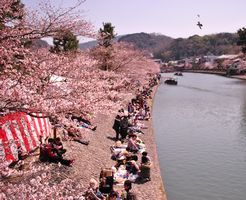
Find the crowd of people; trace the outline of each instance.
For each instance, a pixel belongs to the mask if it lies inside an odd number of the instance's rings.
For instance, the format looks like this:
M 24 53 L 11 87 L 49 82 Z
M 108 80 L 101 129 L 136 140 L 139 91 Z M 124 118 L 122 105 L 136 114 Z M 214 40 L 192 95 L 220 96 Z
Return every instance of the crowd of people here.
M 100 199 L 109 200 L 136 200 L 136 195 L 131 191 L 133 182 L 144 183 L 151 180 L 151 160 L 147 153 L 145 144 L 141 137 L 144 133 L 144 129 L 148 128 L 143 121 L 146 120 L 150 120 L 151 115 L 148 101 L 151 97 L 152 87 L 158 84 L 159 78 L 157 76 L 149 82 L 149 87 L 143 87 L 142 90 L 138 90 L 135 97 L 129 102 L 126 109 L 120 109 L 115 117 L 114 122 L 112 127 L 115 132 L 115 142 L 111 147 L 111 159 L 115 161 L 115 164 L 109 168 L 102 169 L 99 180 L 91 179 L 88 188 L 84 194 L 84 198 L 87 200 L 96 200 Z M 68 160 L 63 157 L 66 152 L 59 137 L 50 138 L 40 146 L 40 161 L 44 162 L 59 163 L 66 166 L 72 166 L 73 160 Z M 79 128 L 87 129 L 93 131 L 95 131 L 97 127 L 92 125 L 89 120 L 85 119 L 81 116 L 70 115 L 67 116 L 77 125 L 75 127 L 70 125 L 68 126 L 64 126 L 63 139 L 67 137 L 74 141 L 87 145 L 90 143 L 83 140 L 80 135 Z
M 63 154 L 64 155 L 66 151 L 63 147 L 60 137 L 53 136 L 55 137 L 53 138 L 45 138 L 45 142 L 42 142 L 42 137 L 40 140 L 41 145 L 40 146 L 40 154 L 39 159 L 41 162 L 60 163 L 63 165 L 67 166 L 71 166 L 73 162 L 73 160 L 68 160 L 63 158 Z M 80 129 L 87 129 L 92 131 L 96 131 L 97 126 L 93 126 L 89 120 L 81 116 L 73 115 L 68 113 L 67 118 L 73 122 L 69 125 L 64 125 L 62 134 L 63 140 L 68 140 L 77 142 L 85 145 L 89 145 L 89 141 L 82 137 L 82 135 Z
M 111 146 L 111 157 L 115 162 L 114 167 L 102 169 L 99 180 L 91 179 L 89 186 L 85 194 L 85 199 L 90 200 L 106 199 L 109 200 L 137 200 L 136 194 L 131 191 L 133 183 L 144 183 L 151 180 L 151 173 L 150 173 L 152 164 L 151 160 L 147 153 L 145 143 L 141 139 L 141 135 L 144 134 L 144 129 L 149 128 L 144 125 L 144 120 L 150 120 L 150 110 L 147 99 L 151 99 L 152 87 L 158 84 L 160 77 L 159 75 L 149 82 L 149 86 L 137 91 L 136 97 L 129 102 L 127 108 L 119 110 L 116 116 L 112 127 L 115 132 L 115 144 Z

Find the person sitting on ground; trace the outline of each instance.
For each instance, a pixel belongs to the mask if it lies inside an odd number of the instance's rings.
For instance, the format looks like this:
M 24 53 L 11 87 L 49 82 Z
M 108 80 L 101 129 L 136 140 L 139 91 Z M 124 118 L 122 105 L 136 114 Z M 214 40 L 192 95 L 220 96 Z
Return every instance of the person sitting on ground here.
M 20 145 L 17 150 L 18 154 L 18 160 L 23 160 L 27 158 L 28 157 L 28 153 L 24 153 Z
M 147 156 L 147 152 L 143 152 L 142 155 L 141 162 L 140 171 L 138 175 L 139 175 L 139 180 L 142 181 L 149 181 L 151 180 L 150 176 L 151 164 L 150 158 Z
M 95 131 L 97 128 L 97 126 L 93 126 L 82 121 L 77 122 L 79 123 L 79 127 L 86 128 L 91 129 L 89 130 Z
M 132 182 L 128 180 L 127 179 L 124 183 L 124 190 L 121 195 L 121 199 L 124 200 L 137 200 L 136 195 L 130 191 L 132 188 Z
M 113 191 L 114 176 L 114 172 L 112 168 L 105 168 L 101 170 L 100 177 L 99 191 L 103 193 L 104 194 L 108 194 L 112 191 Z
M 134 113 L 135 112 L 137 101 L 136 103 L 136 99 L 132 99 L 131 102 L 132 105 L 134 109 Z
M 126 163 L 126 169 L 129 173 L 134 175 L 139 174 L 137 173 L 141 170 L 140 169 L 137 163 L 138 159 L 137 155 L 133 155 L 132 157 L 131 155 L 130 161 L 129 159 Z
M 132 132 L 130 131 L 134 132 L 143 133 L 141 130 L 141 129 L 145 129 L 147 128 L 142 122 L 141 124 L 137 118 L 137 114 L 135 113 L 133 117 L 131 117 L 129 121 L 130 125 L 128 129 L 128 132 Z
M 145 118 L 143 119 L 148 120 L 151 118 L 150 112 L 150 109 L 147 105 L 146 103 L 144 106 L 145 114 Z
M 63 148 L 63 145 L 60 138 L 58 137 L 54 139 L 54 144 L 53 145 L 58 155 L 60 155 L 60 156 L 66 152 L 66 149 Z
M 143 152 L 142 153 L 141 164 L 151 164 L 151 162 L 147 152 L 145 151 Z
M 17 149 L 18 156 L 18 160 L 15 160 L 10 163 L 9 168 L 13 168 L 17 166 L 17 163 L 20 170 L 21 168 L 22 170 L 23 166 L 20 161 L 25 159 L 27 158 L 29 154 L 28 153 L 24 153 L 20 145 L 19 145 Z
M 121 152 L 120 152 L 119 156 L 118 154 L 115 160 L 116 160 L 116 163 L 114 167 L 118 169 L 120 166 L 125 164 L 127 162 L 125 161 L 129 161 L 133 155 L 133 154 L 129 152 L 129 148 L 127 148 Z
M 56 149 L 54 147 L 54 139 L 50 138 L 48 140 L 48 144 L 45 144 L 45 145 L 41 147 L 40 152 L 40 161 L 45 162 L 59 163 L 59 161 L 62 165 L 71 166 L 71 165 L 73 162 L 73 160 L 69 160 L 63 159 L 63 157 L 62 156 L 57 154 L 56 151 Z
M 98 187 L 98 183 L 95 179 L 91 178 L 89 184 L 89 186 L 84 195 L 86 200 L 100 200 L 105 199 L 101 192 L 100 192 Z
M 93 131 L 95 131 L 97 127 L 98 126 L 93 126 L 89 120 L 87 118 L 86 120 L 84 116 L 83 118 L 80 114 L 80 116 L 72 115 L 71 120 L 76 121 L 77 121 L 79 125 L 78 126 L 85 128 L 87 128 Z
M 129 102 L 128 106 L 128 110 L 129 114 L 132 114 L 134 112 L 134 108 L 131 102 Z
M 137 119 L 140 120 L 145 120 L 147 116 L 147 113 L 144 108 L 140 108 L 140 109 L 137 115 L 136 116 Z
M 139 146 L 138 144 L 139 140 L 136 134 L 135 133 L 131 133 L 133 134 L 129 135 L 130 139 L 129 137 L 127 148 L 128 147 L 131 152 L 136 153 L 139 151 Z
M 119 157 L 118 160 L 127 159 L 127 158 L 132 156 L 134 154 L 130 153 L 130 150 L 127 146 L 126 149 L 120 152 L 121 153 L 117 156 Z
M 72 140 L 78 142 L 82 144 L 87 145 L 89 144 L 89 141 L 84 140 L 81 135 L 80 131 L 72 126 L 68 127 L 70 128 L 65 129 L 65 130 L 70 138 L 72 138 Z
M 113 146 L 111 147 L 115 149 L 120 149 L 124 148 L 124 146 L 120 140 L 117 140 Z
M 117 140 L 119 141 L 116 141 L 114 145 L 110 147 L 110 149 L 112 153 L 111 159 L 116 160 L 119 158 L 121 152 L 125 150 L 125 146 L 122 145 L 121 141 Z
M 107 199 L 108 200 L 117 200 L 118 198 L 118 193 L 116 191 L 112 191 L 112 193 L 111 191 Z

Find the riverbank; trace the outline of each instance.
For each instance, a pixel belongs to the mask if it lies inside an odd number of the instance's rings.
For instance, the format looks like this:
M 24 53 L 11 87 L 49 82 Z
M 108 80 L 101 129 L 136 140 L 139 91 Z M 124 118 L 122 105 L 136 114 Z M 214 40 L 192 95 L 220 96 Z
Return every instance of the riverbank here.
M 198 73 L 209 74 L 213 74 L 218 75 L 225 76 L 229 78 L 233 78 L 242 80 L 246 80 L 246 75 L 237 75 L 227 76 L 225 72 L 218 71 L 214 71 L 200 70 L 185 70 L 182 72 L 193 73 Z
M 219 71 L 213 70 L 183 70 L 183 72 L 193 73 L 197 73 L 210 74 L 214 74 L 224 76 L 226 76 L 226 72 Z
M 70 142 L 66 142 L 65 145 L 68 149 L 67 157 L 74 158 L 75 162 L 72 168 L 73 172 L 69 178 L 70 178 L 77 182 L 77 181 L 82 185 L 83 189 L 86 189 L 91 178 L 98 179 L 100 174 L 101 168 L 109 167 L 113 166 L 115 162 L 110 158 L 110 148 L 114 143 L 115 132 L 112 128 L 113 123 L 114 119 L 114 115 L 108 116 L 100 114 L 96 117 L 93 123 L 97 125 L 97 130 L 91 133 L 90 139 L 90 143 L 87 147 L 78 143 Z M 160 169 L 156 143 L 155 136 L 152 125 L 152 120 L 143 122 L 149 128 L 143 130 L 144 134 L 140 138 L 145 142 L 148 154 L 151 158 L 153 165 L 151 169 L 151 181 L 147 182 L 143 184 L 133 184 L 133 190 L 137 195 L 137 200 L 166 200 L 167 197 L 162 179 Z M 156 85 L 153 90 L 152 98 L 148 102 L 151 108 L 153 103 L 154 96 L 157 89 Z

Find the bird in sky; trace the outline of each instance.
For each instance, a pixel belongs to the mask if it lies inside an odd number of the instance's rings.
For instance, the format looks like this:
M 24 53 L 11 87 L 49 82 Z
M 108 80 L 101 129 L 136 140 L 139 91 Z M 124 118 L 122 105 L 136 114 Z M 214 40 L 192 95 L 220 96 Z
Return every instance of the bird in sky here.
M 201 21 L 198 21 L 197 25 L 201 30 L 202 28 L 203 25 L 199 22 Z

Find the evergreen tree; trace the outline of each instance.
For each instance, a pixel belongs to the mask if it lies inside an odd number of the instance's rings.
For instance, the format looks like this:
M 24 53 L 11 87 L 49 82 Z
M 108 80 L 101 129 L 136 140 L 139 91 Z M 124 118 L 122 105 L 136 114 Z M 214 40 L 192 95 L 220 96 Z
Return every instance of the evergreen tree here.
M 240 29 L 239 29 L 237 33 L 238 33 L 239 37 L 239 41 L 236 43 L 242 47 L 242 51 L 245 55 L 246 53 L 246 28 L 244 27 Z
M 115 27 L 110 23 L 103 23 L 103 28 L 100 28 L 99 33 L 99 39 L 98 41 L 100 46 L 102 46 L 106 48 L 110 46 L 112 46 L 113 39 L 115 38 L 116 34 L 114 33 L 114 29 Z
M 53 38 L 53 41 L 54 47 L 51 48 L 52 53 L 53 52 L 57 52 L 70 51 L 75 51 L 77 50 L 79 45 L 79 41 L 78 41 L 76 36 L 71 32 L 69 31 L 65 31 L 67 32 L 60 32 L 58 36 Z
M 113 39 L 115 38 L 116 34 L 114 33 L 114 29 L 115 27 L 110 23 L 103 23 L 103 28 L 100 28 L 99 31 L 99 35 L 98 42 L 100 48 L 101 48 L 100 52 L 101 50 L 100 56 L 101 54 L 101 69 L 106 71 L 111 69 L 112 68 L 110 60 L 111 61 L 112 59 L 113 45 Z

